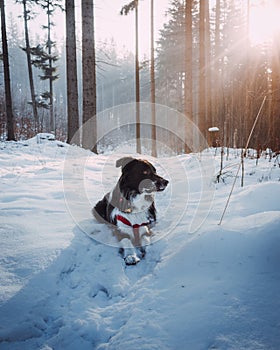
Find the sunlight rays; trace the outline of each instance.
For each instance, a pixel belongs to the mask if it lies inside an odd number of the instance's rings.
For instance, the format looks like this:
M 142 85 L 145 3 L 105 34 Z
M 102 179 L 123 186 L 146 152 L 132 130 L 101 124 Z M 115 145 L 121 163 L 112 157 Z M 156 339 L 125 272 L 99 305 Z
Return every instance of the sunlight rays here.
M 253 44 L 257 45 L 272 41 L 274 36 L 280 29 L 280 23 L 279 19 L 280 13 L 280 6 L 275 1 L 271 0 L 260 0 L 252 2 L 250 9 L 250 13 L 249 18 L 250 22 L 249 26 L 250 40 Z

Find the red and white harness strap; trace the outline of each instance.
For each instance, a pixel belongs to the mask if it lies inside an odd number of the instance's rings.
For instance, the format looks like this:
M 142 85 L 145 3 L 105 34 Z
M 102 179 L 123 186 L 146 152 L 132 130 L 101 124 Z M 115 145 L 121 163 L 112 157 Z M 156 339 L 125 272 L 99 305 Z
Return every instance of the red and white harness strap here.
M 143 226 L 147 226 L 151 223 L 150 222 L 146 222 L 141 224 L 136 224 L 132 225 L 130 221 L 121 215 L 116 215 L 116 220 L 122 222 L 124 224 L 133 228 L 139 228 Z
M 130 227 L 132 227 L 134 236 L 134 245 L 140 247 L 141 245 L 140 237 L 139 228 L 144 226 L 148 226 L 151 222 L 147 222 L 140 224 L 134 224 L 132 225 L 130 221 L 121 215 L 116 215 L 116 220 L 121 222 L 126 225 Z

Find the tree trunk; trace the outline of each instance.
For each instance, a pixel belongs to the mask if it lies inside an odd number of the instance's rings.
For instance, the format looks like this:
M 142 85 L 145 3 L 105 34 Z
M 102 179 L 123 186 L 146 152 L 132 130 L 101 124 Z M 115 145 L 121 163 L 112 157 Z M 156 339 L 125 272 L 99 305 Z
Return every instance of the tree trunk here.
M 214 84 L 213 88 L 214 94 L 214 102 L 213 111 L 214 115 L 212 119 L 213 125 L 211 126 L 220 127 L 221 129 L 222 121 L 220 118 L 221 110 L 220 105 L 223 94 L 221 92 L 221 35 L 220 25 L 221 21 L 221 0 L 216 0 L 216 5 L 215 28 L 215 50 L 214 65 L 215 77 L 213 82 Z
M 7 141 L 15 140 L 14 129 L 14 120 L 12 108 L 12 102 L 11 91 L 10 80 L 9 63 L 8 48 L 6 30 L 5 11 L 5 7 L 4 0 L 0 0 L 1 20 L 2 45 L 3 60 L 4 66 L 4 70 L 5 92 L 6 115 L 7 121 Z
M 76 51 L 76 45 L 75 22 L 75 0 L 65 0 L 66 20 L 66 56 L 67 64 L 66 62 L 67 78 L 67 109 L 68 131 L 67 143 L 72 144 L 80 145 L 80 134 L 78 133 L 79 127 L 79 120 L 78 97 L 77 68 Z
M 49 60 L 49 65 L 50 75 L 51 75 L 49 79 L 49 95 L 50 93 L 49 102 L 49 114 L 50 118 L 49 123 L 49 131 L 55 133 L 55 128 L 56 130 L 55 123 L 54 113 L 53 104 L 53 89 L 52 70 L 52 60 L 51 56 L 52 52 L 51 31 L 51 7 L 50 9 L 51 3 L 52 2 L 48 1 L 48 7 L 47 11 L 48 19 L 48 39 L 47 43 L 48 49 L 48 53 L 50 57 Z
M 95 50 L 94 27 L 94 8 L 93 0 L 81 0 L 82 8 L 82 64 L 83 86 L 83 121 L 82 142 L 83 148 L 90 149 L 94 152 L 97 153 L 96 106 L 96 71 Z
M 251 88 L 250 85 L 250 75 L 249 71 L 250 63 L 249 53 L 250 43 L 249 37 L 250 27 L 250 0 L 247 0 L 247 21 L 246 26 L 247 24 L 246 33 L 246 53 L 245 51 L 246 56 L 245 79 L 245 109 L 244 114 L 240 113 L 240 117 L 243 119 L 240 119 L 240 127 L 241 131 L 240 133 L 241 139 L 241 143 L 242 147 L 243 147 L 245 143 L 248 136 L 248 123 L 251 119 L 250 107 L 249 92 Z
M 156 136 L 156 115 L 155 94 L 155 67 L 154 46 L 154 0 L 151 0 L 151 32 L 150 36 L 151 42 L 151 98 L 152 130 L 152 156 L 157 157 Z
M 136 101 L 136 152 L 140 154 L 141 154 L 141 143 L 140 136 L 141 138 L 140 125 L 140 81 L 139 60 L 139 41 L 138 39 L 139 35 L 138 14 L 138 0 L 136 1 L 135 12 L 135 91 L 136 97 L 135 95 Z
M 201 133 L 205 136 L 206 134 L 206 69 L 205 65 L 206 63 L 205 56 L 206 58 L 205 51 L 205 0 L 200 0 L 199 17 L 199 106 L 198 125 Z
M 186 20 L 185 27 L 186 25 L 185 31 L 186 35 L 185 40 L 185 69 L 184 92 L 184 109 L 186 117 L 193 121 L 193 82 L 192 75 L 193 77 L 192 71 L 193 67 L 192 66 L 193 52 L 192 45 L 193 47 L 192 30 L 192 12 L 193 0 L 185 0 L 185 22 Z M 185 149 L 185 153 L 188 153 L 190 150 L 187 144 L 187 140 L 186 139 L 184 147 Z M 186 129 L 186 135 L 190 132 Z M 186 125 L 188 126 L 188 122 Z
M 206 134 L 209 137 L 208 128 L 212 126 L 212 99 L 211 78 L 211 51 L 210 30 L 209 8 L 209 0 L 205 0 L 205 60 L 206 82 Z
M 272 135 L 271 146 L 272 149 L 277 152 L 280 152 L 280 32 L 279 30 L 274 33 L 273 50 L 272 74 L 272 118 L 271 122 L 273 131 Z M 278 0 L 274 0 L 274 5 L 279 14 L 280 5 Z
M 30 46 L 29 36 L 28 27 L 28 14 L 26 4 L 26 0 L 23 0 L 23 4 L 24 22 L 25 39 L 26 47 L 27 62 L 29 79 L 30 90 L 33 113 L 33 114 L 35 125 L 35 132 L 39 132 L 39 121 L 36 102 L 36 97 L 34 84 L 33 75 L 32 65 L 31 61 Z

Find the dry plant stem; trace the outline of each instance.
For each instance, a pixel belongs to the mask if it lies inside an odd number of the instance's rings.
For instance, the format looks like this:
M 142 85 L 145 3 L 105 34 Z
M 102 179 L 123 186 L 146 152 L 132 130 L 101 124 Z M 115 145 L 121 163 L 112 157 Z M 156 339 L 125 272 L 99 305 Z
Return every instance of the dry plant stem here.
M 235 176 L 234 182 L 233 182 L 231 190 L 226 203 L 225 207 L 218 225 L 221 225 L 226 211 L 229 204 L 230 199 L 233 192 L 234 187 L 236 182 L 239 171 L 243 161 L 242 159 L 247 152 L 248 147 L 253 133 L 255 127 L 258 120 L 263 107 L 267 97 L 265 95 L 262 102 L 262 103 L 259 109 L 258 113 L 256 117 L 253 125 L 250 132 L 245 148 L 244 152 L 244 154 L 242 149 L 242 152 L 241 157 L 241 161 L 239 164 L 237 172 Z M 242 186 L 243 184 L 244 170 L 243 171 L 242 178 Z M 243 170 L 244 169 L 244 166 L 243 164 Z

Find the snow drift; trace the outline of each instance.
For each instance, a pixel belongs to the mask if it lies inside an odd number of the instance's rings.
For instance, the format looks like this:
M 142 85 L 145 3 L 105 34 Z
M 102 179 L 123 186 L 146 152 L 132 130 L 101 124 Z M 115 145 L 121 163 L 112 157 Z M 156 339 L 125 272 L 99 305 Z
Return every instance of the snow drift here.
M 155 238 L 153 244 L 147 247 L 147 256 L 136 266 L 126 268 L 110 238 L 110 228 L 95 222 L 90 213 L 92 205 L 109 189 L 113 187 L 119 174 L 113 163 L 120 154 L 93 155 L 89 152 L 52 140 L 34 138 L 24 143 L 0 143 L 1 204 L 0 303 L 0 349 L 74 350 L 78 349 L 187 349 L 191 350 L 220 349 L 280 349 L 280 343 L 280 229 L 280 170 L 277 158 L 270 161 L 263 156 L 257 166 L 254 159 L 246 159 L 245 187 L 236 186 L 222 225 L 218 225 L 239 160 L 237 151 L 232 150 L 226 164 L 227 170 L 222 183 L 215 184 L 215 168 L 219 162 L 208 149 L 203 156 L 195 154 L 157 159 L 148 158 L 157 168 L 159 173 L 168 176 L 172 185 L 169 190 L 157 196 L 159 221 L 155 228 Z

